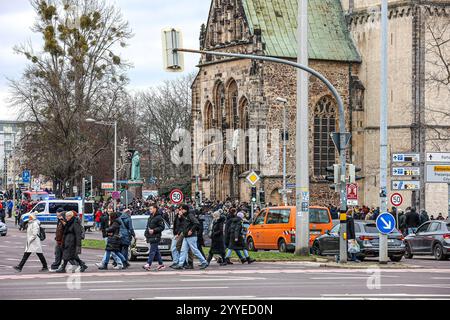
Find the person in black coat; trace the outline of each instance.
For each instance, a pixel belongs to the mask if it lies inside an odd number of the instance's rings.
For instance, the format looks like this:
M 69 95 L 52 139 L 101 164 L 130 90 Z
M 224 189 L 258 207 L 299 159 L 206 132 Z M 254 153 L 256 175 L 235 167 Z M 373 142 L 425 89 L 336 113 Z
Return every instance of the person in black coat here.
M 227 218 L 226 216 L 226 221 L 224 233 L 224 238 L 226 247 L 228 248 L 230 241 L 230 228 L 232 223 L 232 219 L 234 218 L 236 214 L 236 210 L 235 208 L 231 208 L 228 213 Z M 227 263 L 231 265 L 232 263 L 229 257 L 226 260 Z M 230 253 L 231 256 L 231 250 L 228 250 L 227 253 L 227 257 Z
M 242 263 L 247 260 L 242 256 L 240 250 L 245 249 L 245 240 L 242 242 L 241 236 L 242 220 L 236 216 L 236 208 L 231 208 L 229 213 L 228 218 L 225 229 L 225 243 L 228 249 L 226 255 L 226 262 L 229 264 L 233 264 L 230 259 L 233 250 L 235 251 Z
M 213 218 L 213 223 L 211 233 L 211 246 L 207 260 L 208 264 L 210 263 L 212 259 L 214 254 L 219 254 L 222 258 L 220 265 L 225 267 L 227 264 L 225 256 L 224 233 L 223 234 L 225 220 L 227 219 L 217 211 L 212 214 Z
M 352 210 L 351 210 L 347 212 L 347 247 L 349 241 L 356 241 L 355 223 Z M 358 254 L 349 252 L 350 258 L 350 260 L 355 262 L 359 262 L 358 258 L 357 260 L 357 255 Z
M 162 233 L 165 228 L 165 223 L 162 215 L 162 211 L 154 204 L 150 206 L 150 212 L 151 214 L 148 220 L 145 235 L 150 250 L 148 259 L 147 264 L 142 267 L 146 270 L 150 272 L 153 260 L 156 258 L 158 261 L 159 266 L 157 267 L 156 271 L 160 271 L 165 269 L 165 267 L 159 250 L 159 246 L 161 239 Z
M 405 221 L 407 229 L 408 229 L 408 234 L 414 233 L 420 225 L 420 217 L 415 208 L 413 208 L 408 212 L 406 214 L 406 221 Z
M 110 215 L 110 222 L 109 227 L 105 229 L 105 232 L 108 237 L 105 250 L 105 254 L 101 263 L 96 264 L 99 270 L 106 270 L 111 256 L 111 254 L 116 263 L 114 269 L 119 270 L 130 267 L 129 265 L 124 257 L 121 252 L 121 245 L 120 228 L 121 224 L 118 220 L 121 215 L 113 211 Z
M 66 220 L 66 224 L 64 228 L 63 244 L 62 251 L 62 256 L 63 262 L 59 269 L 55 271 L 58 273 L 66 273 L 66 267 L 69 262 L 73 265 L 78 265 L 81 272 L 84 272 L 87 268 L 86 264 L 79 258 L 78 254 L 81 253 L 82 241 L 82 227 L 77 218 L 74 211 L 68 211 L 65 215 Z

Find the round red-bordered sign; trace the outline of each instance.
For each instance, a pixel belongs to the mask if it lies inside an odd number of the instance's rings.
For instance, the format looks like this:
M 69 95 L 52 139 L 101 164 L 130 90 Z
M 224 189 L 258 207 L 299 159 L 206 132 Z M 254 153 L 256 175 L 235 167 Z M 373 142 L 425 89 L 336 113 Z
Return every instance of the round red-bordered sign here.
M 391 204 L 397 207 L 401 206 L 402 202 L 403 204 L 403 199 L 402 195 L 398 193 L 394 193 L 390 198 Z
M 181 190 L 177 189 L 174 189 L 170 194 L 170 198 L 173 203 L 175 204 L 179 204 L 183 202 L 184 196 Z

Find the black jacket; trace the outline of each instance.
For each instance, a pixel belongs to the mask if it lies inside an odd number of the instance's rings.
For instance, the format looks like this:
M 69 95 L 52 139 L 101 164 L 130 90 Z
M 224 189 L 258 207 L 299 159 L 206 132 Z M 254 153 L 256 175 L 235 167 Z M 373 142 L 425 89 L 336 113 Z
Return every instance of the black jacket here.
M 108 236 L 106 232 L 106 228 L 107 230 L 109 226 L 109 215 L 105 212 L 101 214 L 100 221 L 100 228 L 102 232 L 102 236 L 103 238 L 107 238 Z
M 225 218 L 226 217 L 222 216 L 220 218 L 213 222 L 211 233 L 211 246 L 210 253 L 213 254 L 221 254 L 225 253 L 224 236 L 224 226 Z
M 195 216 L 194 212 L 190 211 L 185 216 L 185 220 L 183 224 L 183 234 L 185 238 L 192 237 L 196 237 L 200 228 L 200 223 L 196 217 Z M 188 235 L 189 231 L 193 231 L 191 235 Z
M 246 249 L 245 236 L 243 233 L 242 219 L 238 217 L 233 217 L 235 218 L 231 219 L 231 224 L 229 230 L 229 243 L 228 248 L 234 250 L 242 250 Z
M 354 240 L 356 239 L 355 226 L 354 218 L 350 217 L 348 217 L 347 220 L 347 240 Z
M 234 216 L 230 215 L 228 215 L 226 219 L 225 229 L 224 233 L 225 239 L 225 244 L 228 248 L 228 246 L 230 242 L 230 227 L 232 223 Z
M 67 260 L 67 261 L 75 259 L 77 255 L 81 248 L 82 236 L 82 231 L 79 224 L 76 220 L 77 218 L 73 217 L 70 221 L 68 221 L 64 229 L 63 252 L 63 260 Z
M 410 211 L 411 212 L 406 213 L 406 227 L 409 228 L 415 228 L 420 226 L 420 217 L 418 213 Z
M 115 252 L 121 250 L 121 246 L 120 227 L 120 223 L 117 219 L 111 222 L 111 224 L 105 231 L 108 236 L 107 242 L 106 249 L 107 250 Z
M 165 228 L 165 225 L 164 220 L 160 212 L 158 212 L 154 215 L 151 215 L 148 220 L 146 230 L 144 235 L 145 235 L 147 243 L 153 244 L 157 243 L 159 244 L 161 240 L 161 235 Z M 154 231 L 151 235 L 149 231 L 151 229 Z
M 174 235 L 178 235 L 182 234 L 183 230 L 183 225 L 184 217 L 182 217 L 180 218 L 178 214 L 176 214 L 174 219 L 173 226 L 173 233 Z

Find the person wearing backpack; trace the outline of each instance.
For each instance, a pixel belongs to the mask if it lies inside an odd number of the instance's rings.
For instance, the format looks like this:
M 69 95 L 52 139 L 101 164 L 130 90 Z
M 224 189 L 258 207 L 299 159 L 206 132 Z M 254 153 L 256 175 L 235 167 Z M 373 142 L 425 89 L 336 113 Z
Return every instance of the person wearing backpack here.
M 131 214 L 131 210 L 130 209 L 126 209 L 121 215 L 119 219 L 119 221 L 121 224 L 120 228 L 121 244 L 121 250 L 120 250 L 122 254 L 125 258 L 126 263 L 128 263 L 129 255 L 129 246 L 131 245 L 132 239 L 136 237 L 132 224 Z
M 22 259 L 19 265 L 15 266 L 14 269 L 19 272 L 21 272 L 25 264 L 32 253 L 36 253 L 38 257 L 42 264 L 42 268 L 40 272 L 48 272 L 48 266 L 45 258 L 43 254 L 41 239 L 45 239 L 45 233 L 40 226 L 40 222 L 36 218 L 35 212 L 29 215 L 29 220 L 27 230 L 27 241 L 24 254 Z

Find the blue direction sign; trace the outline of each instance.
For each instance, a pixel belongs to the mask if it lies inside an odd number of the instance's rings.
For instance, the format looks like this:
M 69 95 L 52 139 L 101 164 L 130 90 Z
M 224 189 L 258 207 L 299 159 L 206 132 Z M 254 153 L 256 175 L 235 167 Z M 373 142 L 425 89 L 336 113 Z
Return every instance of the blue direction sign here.
M 389 234 L 393 232 L 395 228 L 396 224 L 395 219 L 390 213 L 386 212 L 379 215 L 376 221 L 376 225 L 379 232 L 383 234 Z
M 25 183 L 30 183 L 31 175 L 29 170 L 24 170 L 22 174 L 22 182 Z

